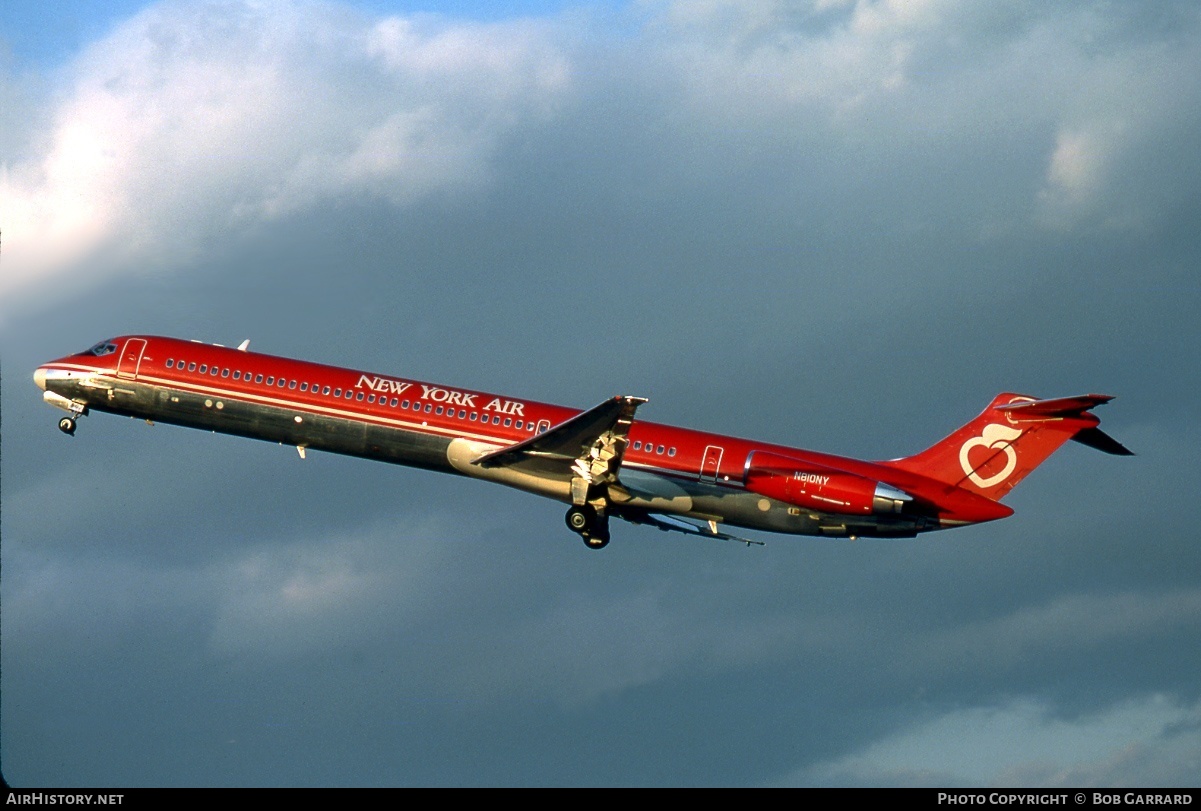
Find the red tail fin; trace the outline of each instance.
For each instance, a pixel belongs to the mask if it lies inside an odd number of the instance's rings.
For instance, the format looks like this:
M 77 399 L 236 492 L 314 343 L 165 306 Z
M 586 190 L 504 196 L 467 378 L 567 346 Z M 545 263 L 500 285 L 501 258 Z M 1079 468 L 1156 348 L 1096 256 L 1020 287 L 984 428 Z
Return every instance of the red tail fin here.
M 938 443 L 917 455 L 883 463 L 889 466 L 924 476 L 996 500 L 1000 499 L 1070 438 L 1111 453 L 1130 454 L 1128 450 L 1098 429 L 1099 419 L 1087 410 L 1112 400 L 1110 396 L 1092 394 L 1066 398 L 1040 400 L 1017 394 L 999 394 L 979 416 Z

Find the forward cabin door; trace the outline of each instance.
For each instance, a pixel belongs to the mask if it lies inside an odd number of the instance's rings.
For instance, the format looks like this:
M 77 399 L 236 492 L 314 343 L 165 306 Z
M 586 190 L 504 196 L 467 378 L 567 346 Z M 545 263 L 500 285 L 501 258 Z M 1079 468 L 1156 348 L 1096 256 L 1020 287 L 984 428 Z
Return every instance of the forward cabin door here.
M 136 378 L 147 342 L 144 338 L 130 338 L 126 342 L 118 362 L 117 374 L 119 378 L 132 379 Z
M 710 445 L 706 447 L 700 472 L 700 481 L 716 482 L 719 470 L 721 459 L 724 451 L 722 447 Z

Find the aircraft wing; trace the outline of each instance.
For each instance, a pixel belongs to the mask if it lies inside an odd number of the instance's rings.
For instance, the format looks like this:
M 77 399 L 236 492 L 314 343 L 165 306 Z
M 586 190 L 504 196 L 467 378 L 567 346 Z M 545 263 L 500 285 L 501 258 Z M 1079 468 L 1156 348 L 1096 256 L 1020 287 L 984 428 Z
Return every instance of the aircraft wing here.
M 543 432 L 516 444 L 481 456 L 473 463 L 485 468 L 512 467 L 533 473 L 581 480 L 587 485 L 615 483 L 628 440 L 628 432 L 638 406 L 648 400 L 639 397 L 616 396 Z
M 618 475 L 635 411 L 647 399 L 628 396 L 616 396 L 544 432 L 511 446 L 485 454 L 474 460 L 474 464 L 487 468 L 505 467 L 572 481 L 573 503 L 583 504 L 592 486 L 619 484 Z M 702 526 L 670 515 L 652 514 L 644 509 L 609 505 L 609 513 L 632 523 L 651 525 L 663 531 L 676 531 L 701 537 L 762 545 L 762 543 L 718 531 L 716 520 Z
M 735 541 L 746 544 L 764 545 L 764 542 L 727 534 L 716 529 L 716 521 L 711 521 L 705 526 L 698 525 L 687 520 L 664 514 L 652 514 L 644 510 L 620 509 L 614 513 L 622 519 L 633 523 L 653 526 L 663 531 L 676 531 L 708 538 L 723 540 Z

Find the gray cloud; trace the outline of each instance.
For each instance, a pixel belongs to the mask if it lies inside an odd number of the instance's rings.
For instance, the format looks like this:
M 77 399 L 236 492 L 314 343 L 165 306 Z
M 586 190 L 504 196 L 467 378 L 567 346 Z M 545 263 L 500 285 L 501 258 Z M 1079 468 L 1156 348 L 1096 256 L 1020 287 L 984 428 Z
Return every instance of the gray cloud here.
M 5 157 L 3 272 L 3 739 L 5 778 L 38 785 L 227 784 L 1158 784 L 1186 782 L 1196 749 L 1198 551 L 1188 507 L 1197 489 L 1196 236 L 1197 13 L 1191 4 L 1042 4 L 670 3 L 493 23 L 302 4 L 152 5 L 65 65 L 52 94 L 28 83 L 28 136 Z M 1120 396 L 1099 415 L 1140 456 L 1116 460 L 1072 444 L 1012 494 L 1012 519 L 901 543 L 777 538 L 754 550 L 622 526 L 604 554 L 591 554 L 564 531 L 558 505 L 474 482 L 242 440 L 94 415 L 67 441 L 27 377 L 37 363 L 118 333 L 169 333 L 282 354 L 583 406 L 618 392 L 651 396 L 642 417 L 878 459 L 914 452 L 968 420 L 1001 389 L 1053 396 L 1097 389 Z
M 65 94 L 55 107 L 49 133 L 39 134 L 37 154 L 8 167 L 5 190 L 10 272 L 5 274 L 6 299 L 26 286 L 103 262 L 97 273 L 111 274 L 131 265 L 169 267 L 192 259 L 214 238 L 349 195 L 406 204 L 433 193 L 482 183 L 498 139 L 529 116 L 543 116 L 570 84 L 568 68 L 544 26 L 536 23 L 450 23 L 428 18 L 370 20 L 347 8 L 323 4 L 165 3 L 147 8 L 87 49 L 69 69 Z
M 1038 702 L 1014 701 L 1004 706 L 958 710 L 925 722 L 840 761 L 817 766 L 783 782 L 798 783 L 901 785 L 1071 787 L 1075 786 L 1120 787 L 1141 783 L 1154 773 L 1160 786 L 1190 786 L 1197 766 L 1198 710 L 1158 694 L 1133 699 L 1085 717 L 1059 718 Z M 938 770 L 927 767 L 933 763 L 942 765 Z

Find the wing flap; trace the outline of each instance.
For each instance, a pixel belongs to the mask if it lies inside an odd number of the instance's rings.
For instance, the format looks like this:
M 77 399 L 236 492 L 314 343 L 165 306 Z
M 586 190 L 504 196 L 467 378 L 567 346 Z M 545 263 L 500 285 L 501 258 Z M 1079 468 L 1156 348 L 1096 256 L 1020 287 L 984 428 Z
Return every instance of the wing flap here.
M 675 531 L 696 536 L 743 543 L 749 546 L 753 544 L 763 546 L 764 542 L 727 534 L 718 530 L 716 521 L 709 521 L 707 525 L 698 525 L 684 519 L 662 514 L 655 515 L 643 510 L 622 510 L 614 514 L 631 523 L 653 526 L 663 531 Z

